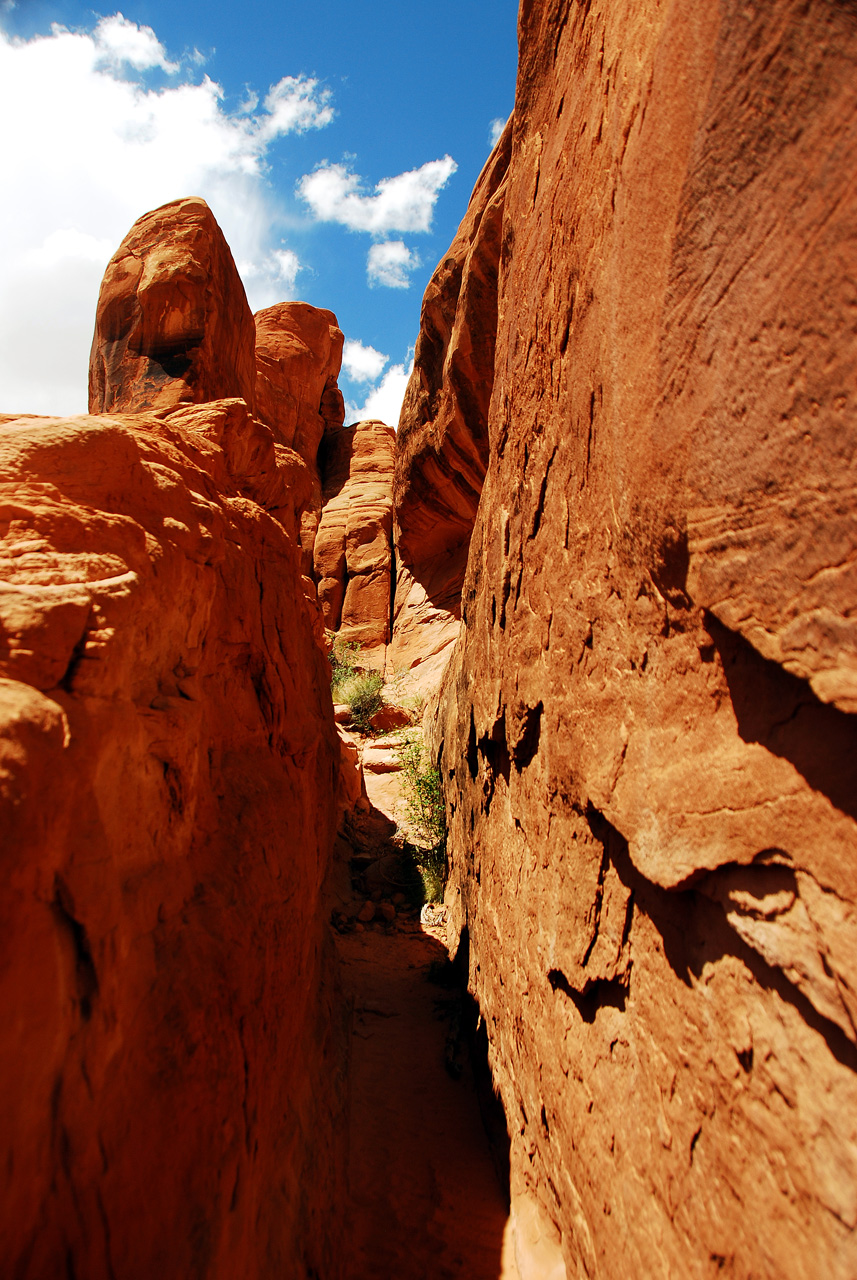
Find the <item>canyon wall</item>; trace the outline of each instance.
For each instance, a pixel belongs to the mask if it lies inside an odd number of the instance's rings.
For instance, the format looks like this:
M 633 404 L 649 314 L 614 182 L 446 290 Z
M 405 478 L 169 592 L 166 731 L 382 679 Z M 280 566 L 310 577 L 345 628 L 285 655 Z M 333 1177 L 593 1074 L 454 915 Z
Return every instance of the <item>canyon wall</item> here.
M 107 270 L 92 352 L 92 415 L 69 419 L 0 418 L 2 527 L 0 793 L 3 875 L 0 903 L 0 1141 L 3 1149 L 0 1248 L 5 1274 L 28 1280 L 60 1275 L 148 1280 L 153 1276 L 248 1277 L 337 1275 L 344 1164 L 342 1111 L 347 1038 L 328 937 L 324 888 L 338 816 L 334 802 L 339 762 L 316 586 L 301 573 L 300 507 L 312 490 L 306 462 L 254 415 L 253 319 L 219 229 L 202 201 L 181 201 L 140 219 Z
M 857 1270 L 857 685 L 857 445 L 855 389 L 857 243 L 852 185 L 857 159 L 857 9 L 831 0 L 784 0 L 772 5 L 521 0 L 518 91 L 510 131 L 481 178 L 484 187 L 510 147 L 497 234 L 491 233 L 481 276 L 498 281 L 482 317 L 493 369 L 476 373 L 449 358 L 452 308 L 439 325 L 430 287 L 417 366 L 400 423 L 396 486 L 401 546 L 423 517 L 452 573 L 479 487 L 475 457 L 486 459 L 462 594 L 462 630 L 447 668 L 432 736 L 444 777 L 450 826 L 447 908 L 488 1035 L 490 1061 L 512 1136 L 512 1192 L 524 1270 L 528 1241 L 569 1277 L 851 1277 Z M 443 430 L 444 406 L 456 401 L 474 444 Z M 440 270 L 452 279 L 471 259 L 467 234 Z M 412 574 L 432 578 L 411 549 Z
M 511 137 L 508 125 L 478 180 L 455 240 L 432 276 L 423 300 L 412 374 L 407 387 L 398 427 L 393 492 L 395 511 L 396 576 L 390 663 L 395 670 L 410 673 L 408 684 L 427 693 L 436 686 L 459 631 L 461 594 L 469 544 L 488 459 L 488 409 L 492 385 L 497 314 L 497 271 Z

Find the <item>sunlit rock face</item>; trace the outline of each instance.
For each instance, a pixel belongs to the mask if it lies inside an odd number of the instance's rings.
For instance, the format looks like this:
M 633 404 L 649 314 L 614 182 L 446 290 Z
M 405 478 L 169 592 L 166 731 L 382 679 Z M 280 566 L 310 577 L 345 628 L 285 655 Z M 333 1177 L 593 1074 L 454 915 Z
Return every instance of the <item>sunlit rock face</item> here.
M 315 465 L 324 430 L 340 428 L 344 420 L 344 402 L 337 384 L 344 339 L 334 313 L 302 302 L 283 302 L 256 313 L 256 410 L 259 418 L 272 428 L 277 442 L 292 448 L 311 466 Z
M 493 382 L 500 241 L 512 131 L 508 126 L 479 178 L 455 240 L 434 273 L 424 296 L 413 370 L 405 396 L 398 431 L 394 489 L 396 518 L 397 582 L 391 663 L 397 670 L 409 672 L 427 690 L 436 685 L 459 628 L 461 591 L 468 548 L 488 459 L 488 410 Z
M 140 220 L 107 270 L 96 338 L 96 391 L 106 407 L 134 409 L 69 419 L 0 418 L 0 624 L 0 836 L 3 864 L 0 983 L 0 1251 L 5 1273 L 28 1280 L 54 1276 L 336 1276 L 344 1157 L 340 1143 L 345 1031 L 327 946 L 322 888 L 335 835 L 339 757 L 315 583 L 303 576 L 296 526 L 307 465 L 253 415 L 253 324 L 221 236 L 201 201 L 183 201 Z M 190 359 L 183 373 L 158 375 L 154 334 L 173 340 Z M 139 275 L 133 287 L 116 285 L 120 268 Z M 163 246 L 149 236 L 170 225 Z
M 392 538 L 392 489 L 395 431 L 380 421 L 368 420 L 326 435 L 318 459 L 323 482 L 323 507 L 314 545 L 314 567 L 326 628 L 337 632 L 344 642 L 360 645 L 360 661 L 383 671 L 390 637 L 393 557 Z
M 463 589 L 462 632 L 447 670 L 433 739 L 447 786 L 451 868 L 447 900 L 489 1036 L 491 1060 L 512 1135 L 513 1197 L 561 1248 L 568 1276 L 852 1276 L 857 1270 L 857 805 L 855 696 L 857 583 L 854 282 L 857 266 L 850 184 L 857 160 L 857 15 L 852 5 L 786 0 L 775 6 L 526 1 L 521 5 L 519 78 L 503 204 L 487 461 Z M 448 369 L 442 385 L 461 400 L 481 394 L 486 375 L 462 390 Z M 436 506 L 447 506 L 445 476 L 436 481 Z M 404 432 L 398 466 L 412 466 Z
M 178 405 L 241 396 L 252 410 L 255 398 L 255 327 L 245 294 L 226 241 L 210 209 L 201 198 L 177 200 L 139 218 L 107 266 L 99 298 L 89 372 L 89 409 L 91 413 L 172 409 Z
M 283 302 L 256 313 L 256 411 L 259 418 L 272 430 L 278 449 L 288 448 L 307 468 L 308 497 L 298 506 L 304 572 L 312 575 L 313 551 L 322 505 L 322 484 L 318 454 L 325 433 L 340 430 L 344 421 L 344 400 L 337 382 L 341 362 L 344 338 L 333 313 L 302 302 Z

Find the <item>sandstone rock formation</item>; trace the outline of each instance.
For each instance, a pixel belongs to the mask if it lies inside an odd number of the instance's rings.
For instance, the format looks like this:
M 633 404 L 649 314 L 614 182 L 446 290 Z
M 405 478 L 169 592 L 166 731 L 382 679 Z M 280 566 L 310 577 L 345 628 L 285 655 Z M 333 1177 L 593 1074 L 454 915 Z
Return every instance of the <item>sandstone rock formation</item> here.
M 447 673 L 433 739 L 447 783 L 452 871 L 446 900 L 489 1035 L 491 1061 L 512 1134 L 513 1203 L 526 1235 L 551 1244 L 569 1277 L 852 1276 L 857 1270 L 857 722 L 855 718 L 855 478 L 853 281 L 857 268 L 849 186 L 857 157 L 857 15 L 851 5 L 787 0 L 773 6 L 613 3 L 524 0 L 519 14 L 520 66 L 500 235 L 490 237 L 499 291 L 486 471 L 463 590 L 463 630 Z M 403 417 L 396 489 L 402 531 L 441 516 L 460 447 L 425 430 L 425 448 L 412 449 L 415 381 Z M 434 402 L 478 400 L 489 377 L 461 387 L 462 368 L 449 361 Z M 438 344 L 431 310 L 426 347 Z
M 198 197 L 175 201 L 138 219 L 107 267 L 99 299 L 89 373 L 89 412 L 169 409 L 184 403 L 200 403 L 223 398 L 242 397 L 252 410 L 255 394 L 254 324 L 244 290 L 226 241 L 206 203 Z
M 314 567 L 326 628 L 338 632 L 343 640 L 361 645 L 360 663 L 383 670 L 390 631 L 393 563 L 392 534 L 392 485 L 395 431 L 381 422 L 369 420 L 326 435 L 318 459 L 323 480 L 322 513 L 314 545 Z
M 428 689 L 436 685 L 459 629 L 461 592 L 468 548 L 488 459 L 488 408 L 493 380 L 497 303 L 497 273 L 511 134 L 510 122 L 482 172 L 456 238 L 431 279 L 424 298 L 414 363 L 400 418 L 394 485 L 396 516 L 397 584 L 391 664 L 400 671 L 416 670 L 415 686 Z
M 272 429 L 276 441 L 296 451 L 309 467 L 315 467 L 323 432 L 341 427 L 344 421 L 344 401 L 337 382 L 341 361 L 344 338 L 333 313 L 302 302 L 284 302 L 256 313 L 256 410 L 258 417 Z
M 0 897 L 0 1141 L 2 1148 L 0 1251 L 5 1273 L 28 1280 L 63 1274 L 90 1277 L 337 1275 L 337 1205 L 342 1199 L 341 1117 L 344 1016 L 331 967 L 322 887 L 335 834 L 340 747 L 335 735 L 316 586 L 301 573 L 291 469 L 269 427 L 252 417 L 252 321 L 219 231 L 201 201 L 184 201 L 141 219 L 107 270 L 93 357 L 95 401 L 139 410 L 70 419 L 0 418 L 0 562 L 0 793 L 3 882 Z M 230 390 L 243 396 L 197 403 Z
M 297 454 L 307 468 L 308 494 L 299 507 L 300 531 L 304 570 L 308 575 L 312 573 L 313 549 L 322 504 L 321 479 L 318 463 L 319 448 L 325 432 L 339 430 L 344 422 L 344 401 L 337 382 L 344 340 L 333 313 L 302 302 L 284 302 L 256 313 L 256 414 L 272 429 L 278 449 L 285 447 Z

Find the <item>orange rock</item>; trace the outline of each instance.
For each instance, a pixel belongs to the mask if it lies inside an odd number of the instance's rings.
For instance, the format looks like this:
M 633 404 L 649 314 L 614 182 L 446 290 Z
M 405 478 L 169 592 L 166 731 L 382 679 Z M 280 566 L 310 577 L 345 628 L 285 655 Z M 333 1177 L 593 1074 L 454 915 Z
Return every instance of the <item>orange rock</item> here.
M 603 0 L 567 7 L 527 0 L 521 5 L 519 78 L 505 191 L 487 464 L 463 590 L 463 631 L 447 671 L 431 753 L 440 753 L 450 817 L 449 935 L 460 942 L 490 1041 L 490 1062 L 510 1120 L 513 1199 L 523 1238 L 552 1241 L 551 1262 L 570 1276 L 707 1275 L 857 1275 L 857 814 L 855 503 L 853 285 L 857 267 L 849 188 L 857 157 L 857 25 L 847 5 L 727 6 L 727 16 L 685 0 L 661 8 Z M 451 483 L 427 434 L 440 521 Z M 481 396 L 485 377 L 453 381 L 435 398 Z M 414 465 L 404 434 L 398 464 L 405 479 Z M 432 496 L 413 491 L 413 505 L 432 513 Z M 442 331 L 427 310 L 429 346 Z
M 366 795 L 366 789 L 358 745 L 340 732 L 340 767 L 338 797 L 338 804 L 341 812 L 351 812 Z
M 344 340 L 334 313 L 302 302 L 283 302 L 256 313 L 256 402 L 258 415 L 272 430 L 277 441 L 295 450 L 311 468 L 315 466 L 320 442 L 325 431 L 340 428 L 344 420 L 344 404 L 337 383 Z
M 304 572 L 312 574 L 313 548 L 322 503 L 318 456 L 320 444 L 325 431 L 338 431 L 344 420 L 344 401 L 337 384 L 344 339 L 333 313 L 302 302 L 284 302 L 256 313 L 256 413 L 270 427 L 278 444 L 289 447 L 302 459 L 308 469 L 309 495 L 298 508 Z
M 0 911 L 0 1252 L 7 1272 L 29 1280 L 48 1276 L 269 1275 L 272 1262 L 285 1274 L 332 1274 L 337 1168 L 333 1122 L 337 1094 L 323 1082 L 345 1051 L 327 969 L 322 886 L 333 843 L 339 750 L 331 715 L 328 664 L 313 637 L 319 606 L 303 587 L 296 543 L 259 502 L 278 504 L 280 479 L 271 434 L 235 399 L 157 417 L 147 414 L 7 421 L 0 428 L 1 588 L 0 595 L 0 828 L 4 867 Z
M 326 435 L 319 457 L 324 486 L 321 518 L 314 544 L 314 568 L 326 626 L 347 641 L 360 644 L 359 664 L 383 669 L 390 630 L 392 558 L 392 483 L 395 437 L 393 429 L 377 421 L 368 421 Z
M 410 725 L 414 721 L 411 713 L 401 707 L 391 704 L 385 704 L 370 718 L 370 724 L 373 730 L 383 733 Z
M 160 410 L 230 397 L 242 397 L 252 410 L 255 398 L 254 325 L 243 288 L 226 241 L 207 204 L 199 198 L 177 200 L 139 218 L 107 266 L 99 298 L 89 372 L 89 412 Z
M 488 458 L 488 411 L 493 382 L 500 241 L 511 140 L 509 124 L 480 176 L 458 234 L 433 276 L 424 296 L 413 370 L 403 404 L 398 431 L 394 489 L 398 572 L 391 663 L 400 672 L 422 667 L 411 687 L 427 692 L 436 687 L 458 631 L 461 593 L 468 548 Z

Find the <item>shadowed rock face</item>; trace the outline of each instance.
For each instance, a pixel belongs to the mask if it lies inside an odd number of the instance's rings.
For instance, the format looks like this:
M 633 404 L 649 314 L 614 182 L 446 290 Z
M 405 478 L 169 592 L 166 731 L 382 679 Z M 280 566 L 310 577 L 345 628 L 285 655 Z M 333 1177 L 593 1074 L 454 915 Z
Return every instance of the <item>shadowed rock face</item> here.
M 432 277 L 424 296 L 413 370 L 406 393 L 399 424 L 395 490 L 399 545 L 405 562 L 417 565 L 470 538 L 488 459 L 488 408 L 493 382 L 498 263 L 506 177 L 511 146 L 511 129 L 508 125 L 476 184 L 466 215 L 449 250 Z
M 464 567 L 488 458 L 488 409 L 493 383 L 500 239 L 511 139 L 509 124 L 481 174 L 457 236 L 429 283 L 423 302 L 414 365 L 402 409 L 398 431 L 394 489 L 398 570 L 392 662 L 399 670 L 420 668 L 420 675 L 431 684 L 449 655 L 449 646 L 457 634 Z
M 89 371 L 89 412 L 158 410 L 230 397 L 242 397 L 252 410 L 255 398 L 254 323 L 230 251 L 209 207 L 200 198 L 189 198 L 166 205 L 138 219 L 109 264 L 100 291 Z
M 140 220 L 107 270 L 93 358 L 94 396 L 134 411 L 64 419 L 0 418 L 0 845 L 4 878 L 0 898 L 0 1253 L 7 1273 L 28 1280 L 52 1276 L 336 1276 L 339 1263 L 336 1210 L 344 1195 L 340 1075 L 347 1050 L 321 894 L 336 827 L 339 759 L 315 585 L 303 575 L 295 520 L 312 495 L 307 464 L 253 416 L 253 324 L 227 249 L 203 202 L 185 200 Z M 167 339 L 189 362 L 172 376 L 163 359 Z M 213 400 L 228 387 L 243 397 Z
M 446 675 L 434 737 L 449 799 L 451 871 L 447 900 L 469 962 L 512 1135 L 513 1197 L 536 1211 L 561 1243 L 568 1275 L 851 1277 L 857 1269 L 857 814 L 855 438 L 853 284 L 857 269 L 850 184 L 857 160 L 857 10 L 825 2 L 707 8 L 682 0 L 664 6 L 524 0 L 520 13 L 520 67 L 503 212 L 487 465 L 464 583 L 462 632 Z M 426 474 L 402 432 L 397 475 Z M 416 525 L 398 478 L 402 532 Z M 443 384 L 463 402 L 450 369 Z

